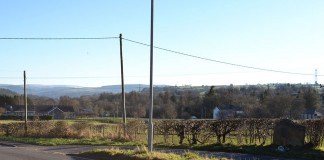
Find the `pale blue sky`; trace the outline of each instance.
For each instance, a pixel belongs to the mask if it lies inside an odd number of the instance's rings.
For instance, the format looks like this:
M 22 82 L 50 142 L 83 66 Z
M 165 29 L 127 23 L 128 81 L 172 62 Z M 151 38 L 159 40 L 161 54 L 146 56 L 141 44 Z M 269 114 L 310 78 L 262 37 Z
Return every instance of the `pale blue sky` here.
M 318 75 L 323 75 L 324 71 L 323 55 L 324 49 L 324 0 L 319 0 L 155 0 L 155 22 L 154 45 L 189 54 L 232 63 L 268 69 L 311 74 L 318 68 Z M 0 37 L 105 37 L 118 36 L 121 32 L 125 38 L 149 44 L 150 30 L 150 0 L 33 0 L 29 1 L 15 0 L 0 0 Z M 86 86 L 96 86 L 120 84 L 119 40 L 115 39 L 108 40 L 41 41 L 31 40 L 0 40 L 0 84 L 23 84 L 22 73 L 26 70 L 29 84 L 73 85 Z M 305 76 L 274 73 L 230 66 L 183 56 L 154 49 L 154 83 L 172 85 L 200 85 L 286 83 L 314 83 L 314 76 Z M 149 47 L 123 41 L 124 53 L 125 84 L 149 84 Z M 324 83 L 323 76 L 319 76 L 317 81 Z

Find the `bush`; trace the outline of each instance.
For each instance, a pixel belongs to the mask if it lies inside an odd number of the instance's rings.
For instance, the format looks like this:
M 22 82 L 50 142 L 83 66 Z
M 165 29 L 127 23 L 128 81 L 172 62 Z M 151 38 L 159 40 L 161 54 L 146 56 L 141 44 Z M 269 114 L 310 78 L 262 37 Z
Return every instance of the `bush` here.
M 51 137 L 49 131 L 51 131 L 54 127 L 54 122 L 40 121 L 31 121 L 33 122 L 28 122 L 28 137 L 41 138 L 47 138 Z
M 22 116 L 12 115 L 0 115 L 0 119 L 3 120 L 21 120 L 24 118 Z
M 0 119 L 3 120 L 24 120 L 25 117 L 24 116 L 12 115 L 0 115 Z M 41 116 L 29 116 L 27 117 L 29 121 L 30 120 L 36 120 L 34 119 L 43 120 L 51 120 L 54 118 L 50 115 L 43 115 Z
M 39 116 L 39 120 L 52 120 L 53 118 L 53 116 L 49 115 L 42 115 L 44 116 Z
M 133 121 L 129 121 L 126 125 L 126 133 L 128 137 L 123 137 L 132 141 L 137 139 L 139 134 L 144 133 L 143 131 L 147 130 L 146 127 L 147 127 L 144 122 L 145 121 L 137 120 L 131 120 Z M 123 125 L 120 125 L 120 127 L 123 127 Z
M 163 137 L 164 143 L 182 144 L 184 143 L 191 145 L 209 143 L 225 143 L 229 142 L 233 144 L 238 144 L 242 145 L 246 144 L 263 145 L 271 143 L 275 119 L 223 119 L 221 120 L 156 120 L 154 126 L 154 135 Z M 143 120 L 130 120 L 126 126 L 126 137 L 123 136 L 123 124 L 100 124 L 102 125 L 91 124 L 85 121 L 74 123 L 70 125 L 65 121 L 51 122 L 53 121 L 29 121 L 27 126 L 28 130 L 28 137 L 41 138 L 107 138 L 114 141 L 143 141 L 143 135 L 147 135 L 147 126 Z M 298 122 L 306 127 L 306 142 L 315 147 L 322 146 L 324 139 L 324 120 L 308 120 Z M 24 123 L 22 122 L 15 122 L 17 123 L 0 124 L 0 134 L 7 136 L 20 137 L 25 136 Z M 174 139 L 175 135 L 179 138 Z
M 89 129 L 90 125 L 88 122 L 82 121 L 80 122 L 74 123 L 71 125 L 71 129 L 76 133 L 74 133 L 76 137 L 74 138 L 80 138 L 87 137 L 87 135 L 85 131 L 88 129 Z
M 55 122 L 51 121 L 27 121 L 27 127 L 28 137 L 37 138 L 111 138 L 109 139 L 115 138 L 116 133 L 111 130 L 111 126 L 107 125 L 98 125 L 90 124 L 86 122 L 80 122 L 74 123 L 70 125 L 65 121 L 59 121 Z M 0 124 L 0 134 L 7 136 L 20 137 L 25 137 L 25 122 L 14 122 L 16 123 Z
M 69 134 L 71 133 L 70 128 L 67 122 L 63 121 L 57 121 L 56 123 L 55 121 L 54 127 L 50 130 L 50 134 L 52 138 L 69 138 Z
M 24 128 L 24 123 L 11 123 L 7 124 L 2 124 L 2 127 L 1 127 L 6 137 L 7 136 L 14 136 L 19 137 L 24 136 L 25 133 Z
M 312 146 L 317 147 L 323 145 L 324 137 L 324 119 L 320 119 L 322 120 L 309 120 L 302 122 L 302 126 L 303 124 L 306 128 L 306 138 L 308 143 Z

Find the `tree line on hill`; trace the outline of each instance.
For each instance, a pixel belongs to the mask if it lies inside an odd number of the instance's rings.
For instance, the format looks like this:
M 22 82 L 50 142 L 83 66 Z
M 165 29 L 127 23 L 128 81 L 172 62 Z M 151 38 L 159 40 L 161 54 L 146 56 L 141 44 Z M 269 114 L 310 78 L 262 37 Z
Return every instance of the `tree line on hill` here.
M 194 87 L 187 89 L 179 87 L 163 87 L 155 88 L 154 97 L 154 118 L 164 118 L 169 119 L 182 118 L 186 119 L 194 116 L 198 118 L 212 118 L 213 109 L 217 106 L 238 106 L 242 107 L 246 117 L 257 118 L 278 118 L 282 117 L 299 118 L 301 114 L 307 109 L 322 109 L 321 105 L 324 98 L 323 94 L 320 94 L 318 89 L 311 86 L 284 84 L 272 86 L 266 85 L 232 86 L 234 85 L 226 86 L 196 88 Z M 89 96 L 81 96 L 77 98 L 62 96 L 58 99 L 31 95 L 28 96 L 28 105 L 58 105 L 73 106 L 76 114 L 80 114 L 81 109 L 90 109 L 97 115 L 115 117 L 122 117 L 121 94 L 107 93 L 102 93 Z M 127 117 L 133 117 L 137 118 L 148 117 L 149 103 L 149 93 L 146 89 L 141 92 L 132 92 L 126 93 L 126 111 Z M 5 104 L 10 105 L 24 105 L 23 95 L 8 95 L 2 94 L 0 97 L 0 113 L 3 113 Z

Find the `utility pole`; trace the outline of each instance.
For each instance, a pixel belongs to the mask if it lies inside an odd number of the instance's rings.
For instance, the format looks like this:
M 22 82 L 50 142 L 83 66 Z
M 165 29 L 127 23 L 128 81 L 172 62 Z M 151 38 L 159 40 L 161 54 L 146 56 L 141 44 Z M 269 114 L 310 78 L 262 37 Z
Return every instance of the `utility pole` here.
M 28 133 L 27 135 L 28 132 L 27 131 L 27 114 L 28 116 L 27 112 L 28 114 L 27 107 L 27 100 L 26 85 L 26 72 L 25 70 L 23 75 L 24 77 L 24 97 L 25 111 L 25 135 L 27 138 Z
M 116 108 L 115 114 L 117 119 L 118 119 L 118 104 L 116 103 L 115 102 Z
M 150 108 L 149 117 L 149 121 L 148 128 L 149 126 L 148 141 L 148 149 L 151 153 L 153 150 L 153 29 L 154 5 L 154 0 L 151 0 L 151 23 L 150 44 Z
M 124 84 L 124 78 L 123 63 L 122 45 L 122 34 L 119 35 L 120 43 L 120 54 L 121 70 L 121 76 L 122 92 L 122 98 L 123 114 L 123 121 L 124 133 L 124 137 L 126 137 L 126 114 L 125 99 Z
M 317 69 L 315 69 L 315 86 L 318 86 L 317 76 L 318 77 L 317 73 Z

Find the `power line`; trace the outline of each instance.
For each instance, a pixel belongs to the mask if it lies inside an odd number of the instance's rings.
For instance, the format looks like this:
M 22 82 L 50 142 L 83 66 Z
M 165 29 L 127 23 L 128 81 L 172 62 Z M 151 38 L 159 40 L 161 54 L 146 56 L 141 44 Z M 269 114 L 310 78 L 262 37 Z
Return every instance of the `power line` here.
M 0 77 L 2 79 L 22 79 L 22 77 Z
M 182 52 L 175 51 L 173 50 L 160 47 L 154 46 L 154 48 L 168 52 L 193 58 L 209 61 L 223 64 L 228 65 L 244 68 L 252 69 L 257 70 L 272 72 L 287 74 L 299 75 L 308 76 L 313 76 L 313 74 L 301 73 L 296 72 L 292 72 L 277 70 L 262 68 L 250 66 L 238 64 L 228 62 L 212 59 L 199 56 L 189 54 Z M 151 46 L 148 44 L 144 43 L 129 39 L 125 38 L 122 38 L 125 40 L 134 43 L 139 44 L 145 46 Z M 324 76 L 324 75 L 316 75 L 319 76 Z
M 73 79 L 82 78 L 117 78 L 121 76 L 115 75 L 112 76 L 48 76 L 44 77 L 40 76 L 31 76 L 28 78 L 37 79 L 67 79 L 71 78 Z M 256 73 L 254 72 L 249 72 L 245 71 L 245 72 L 238 71 L 235 71 L 231 72 L 217 72 L 211 73 L 213 72 L 205 73 L 190 73 L 172 74 L 156 74 L 156 76 L 184 76 L 201 75 L 209 75 L 228 74 L 249 73 Z M 126 77 L 145 77 L 150 75 L 146 75 L 142 74 L 143 75 L 129 75 Z M 4 77 L 0 77 L 1 78 L 20 78 L 22 77 L 18 77 L 2 76 Z
M 29 77 L 29 79 L 101 79 L 112 78 L 116 78 L 114 77 L 99 77 L 93 76 L 95 77 Z
M 116 39 L 120 37 L 0 37 L 0 40 L 101 40 L 112 39 Z
M 34 77 L 33 76 L 29 77 L 26 78 L 31 79 L 68 79 L 104 79 L 117 78 L 121 77 L 116 75 L 117 76 L 71 76 L 67 77 L 61 76 L 63 77 L 58 76 L 52 77 L 42 77 L 38 76 Z M 200 76 L 207 75 L 211 75 L 228 74 L 246 73 L 253 73 L 251 72 L 221 72 L 217 73 L 200 73 L 182 74 L 158 74 L 154 76 L 162 77 L 166 77 L 183 76 L 193 76 L 202 75 Z M 124 77 L 132 77 L 134 78 L 147 77 L 150 75 L 129 75 Z M 22 77 L 16 77 L 2 76 L 4 77 L 0 77 L 2 79 L 22 79 Z
M 108 77 L 99 77 L 95 76 L 93 77 L 26 77 L 29 79 L 104 79 L 113 78 L 117 78 L 117 76 L 113 77 L 114 76 Z M 21 79 L 21 77 L 0 77 L 2 79 Z
M 234 66 L 238 67 L 251 69 L 263 71 L 280 73 L 285 74 L 299 75 L 308 76 L 313 76 L 314 74 L 291 72 L 286 71 L 278 70 L 263 68 L 256 67 L 238 64 L 222 61 L 204 57 L 194 55 L 168 49 L 156 46 L 153 46 L 154 48 L 171 53 L 198 59 L 208 61 L 214 62 L 222 64 Z M 112 36 L 113 37 L 0 37 L 0 40 L 99 40 L 116 39 L 120 37 L 116 37 Z M 126 38 L 121 38 L 127 41 L 149 47 L 150 45 L 148 44 L 133 40 Z M 4 78 L 12 78 L 10 77 L 1 77 Z M 324 75 L 316 75 L 319 76 L 324 76 Z M 83 78 L 87 78 L 89 77 L 85 77 Z M 81 78 L 83 77 L 78 77 Z

